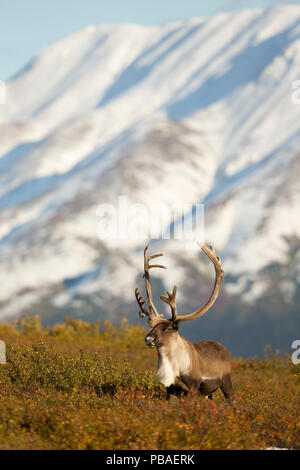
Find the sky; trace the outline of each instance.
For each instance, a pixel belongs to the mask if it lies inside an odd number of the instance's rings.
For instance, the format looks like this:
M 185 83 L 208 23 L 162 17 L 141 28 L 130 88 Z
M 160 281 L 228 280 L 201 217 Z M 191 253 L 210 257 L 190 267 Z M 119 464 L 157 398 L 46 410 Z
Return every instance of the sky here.
M 113 23 L 121 23 L 126 22 L 142 24 L 148 24 L 161 23 L 172 20 L 185 19 L 197 16 L 210 16 L 220 11 L 236 10 L 246 8 L 269 7 L 278 3 L 296 3 L 300 4 L 300 0 L 291 0 L 287 2 L 275 0 L 142 0 L 55 0 L 48 1 L 33 0 L 0 0 L 0 80 L 7 80 L 12 76 L 47 45 L 74 31 L 85 27 L 90 24 Z

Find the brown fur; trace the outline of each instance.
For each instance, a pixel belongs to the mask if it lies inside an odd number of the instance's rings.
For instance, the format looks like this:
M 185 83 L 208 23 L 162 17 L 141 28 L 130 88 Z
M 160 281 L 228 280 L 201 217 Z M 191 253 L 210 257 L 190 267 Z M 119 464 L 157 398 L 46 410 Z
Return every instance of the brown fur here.
M 164 322 L 155 326 L 146 336 L 145 341 L 148 346 L 157 348 L 159 358 L 158 365 L 158 379 L 166 386 L 168 398 L 171 394 L 179 395 L 182 391 L 185 394 L 191 394 L 200 393 L 201 395 L 210 396 L 220 387 L 225 397 L 230 400 L 233 395 L 233 388 L 231 382 L 231 365 L 230 354 L 224 345 L 215 341 L 206 341 L 195 343 L 191 342 L 178 334 L 178 322 L 169 322 L 169 324 Z

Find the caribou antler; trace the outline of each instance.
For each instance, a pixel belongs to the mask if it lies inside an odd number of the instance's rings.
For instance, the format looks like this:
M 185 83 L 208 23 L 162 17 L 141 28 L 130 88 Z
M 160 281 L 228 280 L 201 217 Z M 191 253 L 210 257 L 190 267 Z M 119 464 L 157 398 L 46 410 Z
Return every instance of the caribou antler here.
M 146 302 L 143 297 L 140 293 L 137 287 L 135 290 L 135 293 L 136 299 L 138 303 L 140 308 L 139 315 L 142 319 L 145 315 L 149 316 L 149 313 L 143 306 Z
M 185 315 L 176 317 L 178 322 L 187 321 L 195 319 L 203 315 L 214 303 L 218 295 L 220 288 L 223 276 L 224 276 L 224 272 L 221 267 L 221 260 L 219 256 L 215 252 L 213 246 L 206 247 L 206 245 L 202 246 L 198 243 L 199 246 L 213 263 L 215 268 L 215 282 L 213 291 L 209 299 L 205 305 L 199 309 L 192 313 Z
M 153 327 L 159 322 L 163 321 L 167 321 L 166 319 L 162 319 L 162 316 L 158 312 L 154 304 L 153 299 L 150 280 L 149 272 L 151 268 L 161 268 L 166 269 L 166 267 L 162 265 L 158 264 L 150 264 L 150 260 L 154 259 L 158 257 L 163 256 L 163 254 L 158 254 L 149 256 L 148 252 L 149 250 L 149 246 L 146 246 L 144 253 L 144 276 L 149 308 L 149 310 L 147 310 L 143 307 L 145 303 L 137 288 L 135 291 L 136 298 L 138 303 L 140 307 L 140 313 L 139 311 L 140 316 L 148 315 L 148 321 L 149 325 Z
M 168 290 L 167 293 L 168 297 L 164 296 L 160 296 L 161 300 L 170 305 L 172 313 L 172 321 L 175 321 L 177 317 L 176 297 L 176 295 L 177 289 L 176 284 L 173 289 L 172 293 L 171 294 Z
M 150 281 L 149 272 L 151 268 L 161 268 L 166 269 L 164 265 L 156 264 L 150 265 L 150 260 L 164 255 L 163 254 L 159 254 L 148 256 L 149 246 L 146 247 L 144 251 L 144 276 L 149 307 L 149 311 L 144 308 L 145 301 L 137 288 L 135 291 L 136 298 L 140 308 L 139 314 L 141 317 L 148 316 L 148 324 L 153 327 L 158 323 L 180 321 L 180 322 L 192 320 L 201 316 L 213 305 L 218 295 L 224 273 L 221 267 L 221 259 L 215 252 L 212 246 L 207 247 L 198 243 L 198 244 L 202 250 L 214 264 L 216 277 L 213 291 L 208 301 L 204 306 L 192 313 L 185 315 L 177 316 L 176 298 L 177 288 L 175 285 L 171 294 L 168 290 L 167 293 L 167 297 L 162 295 L 160 298 L 171 307 L 172 317 L 170 320 L 164 318 L 158 312 L 154 305 Z
M 166 267 L 158 264 L 150 265 L 150 260 L 151 260 L 158 257 L 163 256 L 163 254 L 158 254 L 150 256 L 149 256 L 148 252 L 149 250 L 149 246 L 146 246 L 145 250 L 144 251 L 144 275 L 145 281 L 148 300 L 149 306 L 149 310 L 150 314 L 154 314 L 156 316 L 160 316 L 155 307 L 153 300 L 151 287 L 150 280 L 149 272 L 151 268 L 161 268 L 166 269 Z

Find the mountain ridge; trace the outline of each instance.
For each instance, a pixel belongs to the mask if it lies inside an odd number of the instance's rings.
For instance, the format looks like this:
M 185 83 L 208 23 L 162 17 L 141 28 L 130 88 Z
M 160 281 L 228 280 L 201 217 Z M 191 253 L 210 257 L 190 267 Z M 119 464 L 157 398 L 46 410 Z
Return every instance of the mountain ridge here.
M 143 240 L 97 240 L 98 204 L 112 204 L 117 208 L 119 195 L 127 195 L 129 204 L 139 203 L 148 208 L 154 203 L 172 205 L 205 203 L 205 240 L 213 244 L 222 257 L 225 271 L 235 281 L 226 283 L 226 291 L 232 295 L 238 294 L 251 304 L 261 297 L 266 286 L 258 273 L 270 262 L 285 262 L 285 236 L 300 236 L 298 223 L 299 203 L 299 147 L 300 135 L 299 108 L 291 102 L 291 82 L 297 79 L 300 62 L 300 7 L 283 7 L 264 10 L 251 10 L 154 26 L 109 25 L 85 28 L 49 46 L 27 67 L 7 83 L 7 105 L 0 108 L 0 200 L 1 218 L 0 239 L 1 319 L 18 316 L 50 296 L 54 307 L 78 305 L 84 318 L 84 302 L 77 302 L 81 295 L 94 296 L 103 312 L 108 301 L 115 305 L 115 320 L 125 313 L 133 320 L 132 299 L 136 280 L 141 272 L 141 261 Z M 195 266 L 195 252 L 182 251 L 182 241 L 156 241 L 158 249 L 168 253 L 169 270 L 161 280 L 154 275 L 159 286 L 180 281 L 187 286 L 186 274 L 193 269 L 201 276 L 204 265 Z

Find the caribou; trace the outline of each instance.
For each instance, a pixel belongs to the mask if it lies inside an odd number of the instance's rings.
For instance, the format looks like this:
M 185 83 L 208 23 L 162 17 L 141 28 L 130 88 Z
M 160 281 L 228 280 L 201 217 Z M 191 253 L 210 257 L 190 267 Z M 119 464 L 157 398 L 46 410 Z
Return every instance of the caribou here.
M 167 291 L 167 296 L 161 295 L 160 299 L 171 307 L 171 318 L 167 319 L 158 313 L 153 301 L 149 272 L 153 268 L 167 268 L 159 264 L 150 264 L 150 260 L 164 255 L 160 253 L 149 256 L 149 245 L 144 249 L 144 275 L 148 304 L 148 308 L 144 307 L 146 302 L 136 287 L 135 295 L 140 309 L 139 313 L 140 317 L 148 316 L 148 323 L 151 328 L 145 338 L 146 345 L 150 348 L 156 348 L 158 355 L 157 379 L 166 387 L 167 399 L 172 395 L 178 396 L 182 394 L 189 396 L 199 394 L 211 399 L 214 392 L 220 387 L 226 399 L 231 401 L 233 397 L 233 388 L 231 380 L 231 363 L 230 354 L 226 347 L 218 342 L 210 340 L 195 343 L 188 340 L 178 333 L 180 324 L 200 317 L 211 308 L 218 296 L 224 272 L 221 266 L 221 260 L 212 246 L 202 246 L 198 243 L 200 247 L 214 265 L 215 271 L 215 284 L 209 300 L 200 308 L 192 313 L 184 315 L 177 315 L 176 298 L 177 288 L 175 284 L 172 292 Z

